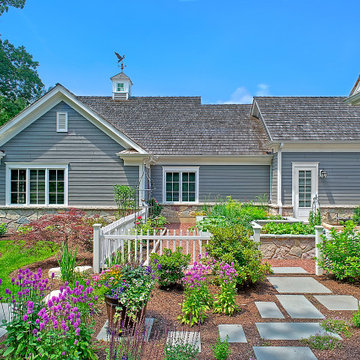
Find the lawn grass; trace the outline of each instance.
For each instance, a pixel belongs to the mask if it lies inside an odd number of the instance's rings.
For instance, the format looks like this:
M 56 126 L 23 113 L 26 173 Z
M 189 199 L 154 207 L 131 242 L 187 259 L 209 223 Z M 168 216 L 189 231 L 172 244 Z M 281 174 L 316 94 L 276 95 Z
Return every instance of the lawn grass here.
M 10 273 L 22 267 L 35 263 L 35 262 L 44 260 L 56 254 L 58 250 L 58 246 L 53 244 L 54 250 L 50 249 L 48 245 L 40 244 L 35 248 L 37 249 L 31 248 L 27 249 L 17 244 L 12 240 L 5 240 L 0 242 L 0 277 L 2 280 L 2 284 L 0 287 L 0 297 L 4 296 L 6 288 L 10 286 L 11 282 Z

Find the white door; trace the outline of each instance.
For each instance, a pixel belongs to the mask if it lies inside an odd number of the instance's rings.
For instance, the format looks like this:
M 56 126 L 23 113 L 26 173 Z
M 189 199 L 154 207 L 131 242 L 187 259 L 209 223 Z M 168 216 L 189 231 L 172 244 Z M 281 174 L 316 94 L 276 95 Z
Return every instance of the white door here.
M 318 190 L 318 183 L 317 179 L 318 169 L 318 163 L 293 163 L 293 192 L 292 190 L 293 202 L 294 216 L 299 219 L 303 220 L 307 220 L 310 212 L 312 208 L 312 203 L 314 198 L 317 194 Z

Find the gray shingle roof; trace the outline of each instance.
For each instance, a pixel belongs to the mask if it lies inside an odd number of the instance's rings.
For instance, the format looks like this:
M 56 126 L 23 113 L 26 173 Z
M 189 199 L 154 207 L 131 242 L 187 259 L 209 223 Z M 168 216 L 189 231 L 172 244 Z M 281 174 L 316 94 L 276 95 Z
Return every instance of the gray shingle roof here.
M 77 96 L 77 98 L 106 120 L 149 152 L 160 155 L 254 155 L 265 154 L 268 138 L 262 121 L 250 116 L 250 105 L 202 105 L 200 97 L 133 97 L 126 101 L 115 101 L 110 97 Z
M 269 131 L 272 141 L 351 141 L 360 140 L 360 106 L 352 106 L 345 103 L 345 97 L 254 97 L 258 104 L 264 121 Z

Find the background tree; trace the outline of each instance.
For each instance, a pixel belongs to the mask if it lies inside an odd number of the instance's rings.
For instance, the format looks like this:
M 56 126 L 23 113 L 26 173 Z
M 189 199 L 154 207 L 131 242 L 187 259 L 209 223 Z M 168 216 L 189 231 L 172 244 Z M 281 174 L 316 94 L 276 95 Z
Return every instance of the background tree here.
M 8 7 L 11 6 L 18 8 L 23 8 L 25 4 L 25 0 L 1 0 L 0 3 L 0 15 L 4 14 L 3 13 L 8 11 Z
M 0 126 L 16 115 L 28 105 L 41 96 L 44 92 L 44 86 L 37 72 L 38 62 L 34 61 L 32 56 L 26 50 L 24 46 L 15 47 L 7 40 L 0 39 Z M 19 8 L 23 8 L 26 0 L 0 0 L 0 15 L 7 11 L 9 6 L 13 6 Z

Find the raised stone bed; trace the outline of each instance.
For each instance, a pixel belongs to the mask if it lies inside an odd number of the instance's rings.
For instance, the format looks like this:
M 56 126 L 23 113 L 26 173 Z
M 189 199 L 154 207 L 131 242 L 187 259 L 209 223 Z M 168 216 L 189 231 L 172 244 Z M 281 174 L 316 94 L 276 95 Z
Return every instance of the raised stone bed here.
M 264 234 L 260 234 L 260 249 L 265 259 L 312 259 L 315 255 L 315 235 L 282 235 Z

